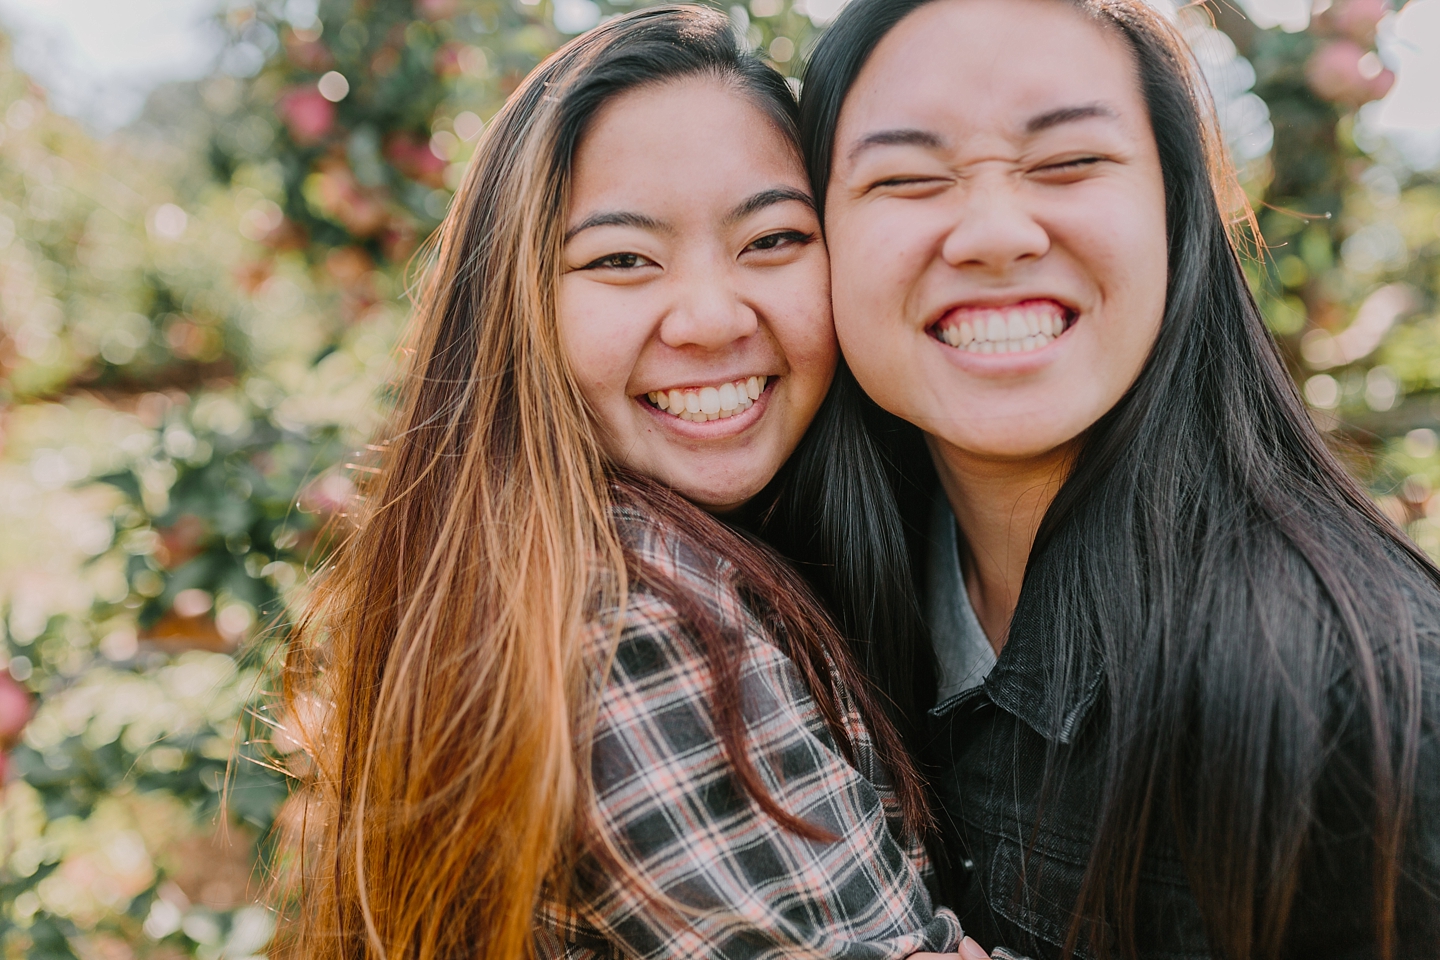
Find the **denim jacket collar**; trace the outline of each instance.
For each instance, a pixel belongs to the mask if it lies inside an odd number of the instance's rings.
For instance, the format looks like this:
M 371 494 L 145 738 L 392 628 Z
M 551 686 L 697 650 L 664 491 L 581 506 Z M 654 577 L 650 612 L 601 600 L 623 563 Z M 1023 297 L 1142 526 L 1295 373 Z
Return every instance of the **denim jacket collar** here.
M 1052 674 L 1062 655 L 1043 617 L 1025 612 L 1022 605 L 1011 628 L 1010 636 L 982 687 L 967 690 L 936 705 L 929 713 L 939 720 L 982 693 L 998 707 L 1013 715 L 1047 740 L 1061 744 L 1071 744 L 1098 699 L 1104 677 L 1103 664 L 1098 655 L 1086 656 L 1072 681 L 1061 685 Z M 1063 709 L 1056 711 L 1052 706 L 1058 696 Z

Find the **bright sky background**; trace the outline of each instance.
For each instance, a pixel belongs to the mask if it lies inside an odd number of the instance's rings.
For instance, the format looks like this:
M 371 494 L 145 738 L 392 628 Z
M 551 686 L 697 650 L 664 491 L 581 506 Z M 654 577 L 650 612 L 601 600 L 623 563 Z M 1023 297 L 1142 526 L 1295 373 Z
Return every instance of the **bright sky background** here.
M 49 90 L 55 108 L 84 118 L 98 130 L 109 130 L 129 122 L 138 112 L 146 94 L 161 82 L 202 77 L 214 66 L 221 39 L 206 19 L 221 0 L 0 0 L 0 22 L 16 39 L 16 58 L 22 67 Z M 1364 111 L 1363 126 L 1394 139 L 1411 158 L 1440 163 L 1440 4 L 1440 0 L 1412 0 L 1387 23 L 1381 42 L 1382 54 L 1400 79 L 1388 98 Z M 1311 0 L 1239 0 L 1259 25 L 1301 29 L 1308 23 Z
M 222 39 L 208 22 L 218 0 L 0 0 L 0 23 L 13 38 L 16 63 L 49 91 L 52 105 L 62 112 L 82 117 L 98 130 L 111 130 L 135 118 L 147 94 L 158 84 L 173 80 L 201 78 L 211 71 Z

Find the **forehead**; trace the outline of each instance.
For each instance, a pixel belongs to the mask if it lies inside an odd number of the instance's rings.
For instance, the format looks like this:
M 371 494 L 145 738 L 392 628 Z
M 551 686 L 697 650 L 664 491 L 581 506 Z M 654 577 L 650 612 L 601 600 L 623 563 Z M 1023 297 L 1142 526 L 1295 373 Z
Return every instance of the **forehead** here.
M 630 90 L 604 106 L 595 116 L 577 150 L 572 171 L 571 214 L 587 206 L 617 204 L 636 207 L 659 203 L 699 203 L 716 198 L 733 202 L 735 190 L 749 190 L 756 182 L 805 184 L 803 166 L 796 147 L 752 96 L 730 82 L 700 76 Z
M 965 128 L 978 127 L 1013 136 L 1024 134 L 1027 120 L 1046 112 L 1082 104 L 1104 103 L 1124 120 L 1147 120 L 1131 47 L 1118 31 L 1097 21 L 1064 0 L 935 0 L 913 12 L 880 41 L 846 97 L 837 136 L 840 142 L 864 136 L 879 127 L 928 129 L 943 133 L 958 124 Z

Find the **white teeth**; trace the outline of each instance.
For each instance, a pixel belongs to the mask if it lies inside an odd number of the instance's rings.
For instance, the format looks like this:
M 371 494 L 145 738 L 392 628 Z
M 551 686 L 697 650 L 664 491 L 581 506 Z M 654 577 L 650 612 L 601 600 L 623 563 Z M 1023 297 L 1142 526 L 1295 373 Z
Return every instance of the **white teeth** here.
M 968 352 L 991 353 L 1022 353 L 1038 349 L 1052 342 L 1054 337 L 1043 333 L 1035 336 L 1028 336 L 1019 340 L 1007 340 L 994 343 L 987 341 L 981 341 L 970 344 L 962 348 Z
M 1041 307 L 1030 307 L 1022 309 L 1012 308 L 989 311 L 980 316 L 935 328 L 933 332 L 941 341 L 971 353 L 1021 353 L 1041 348 L 1066 331 L 1065 317 L 1055 310 Z
M 720 409 L 726 411 L 733 411 L 738 407 L 739 401 L 739 395 L 734 385 L 730 383 L 726 383 L 721 386 L 718 391 L 718 399 Z
M 732 417 L 750 408 L 765 390 L 769 378 L 761 376 L 703 388 L 652 392 L 646 395 L 652 405 L 684 420 L 699 423 Z

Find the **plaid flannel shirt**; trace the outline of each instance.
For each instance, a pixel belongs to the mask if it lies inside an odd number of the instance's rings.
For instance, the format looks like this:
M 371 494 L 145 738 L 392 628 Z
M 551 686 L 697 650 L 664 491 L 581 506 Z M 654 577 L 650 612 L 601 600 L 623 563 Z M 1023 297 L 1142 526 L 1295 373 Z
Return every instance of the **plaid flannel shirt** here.
M 846 704 L 846 720 L 858 762 L 853 766 L 844 758 L 794 665 L 771 641 L 734 588 L 726 560 L 701 553 L 632 509 L 616 510 L 620 533 L 639 554 L 744 630 L 746 644 L 741 670 L 747 747 L 756 770 L 779 805 L 839 837 L 831 844 L 800 839 L 762 812 L 730 773 L 707 706 L 714 690 L 704 655 L 671 606 L 644 590 L 632 590 L 626 608 L 592 620 L 588 647 L 603 657 L 617 615 L 623 616 L 619 644 L 600 690 L 591 759 L 595 826 L 635 875 L 607 874 L 593 857 L 581 863 L 575 890 L 563 902 L 547 896 L 536 920 L 539 957 L 590 960 L 673 958 L 704 960 L 835 958 L 874 960 L 956 949 L 962 933 L 954 913 L 933 907 L 925 882 L 929 867 L 920 844 L 902 839 L 898 803 L 854 705 Z M 683 908 L 667 910 L 665 898 Z

